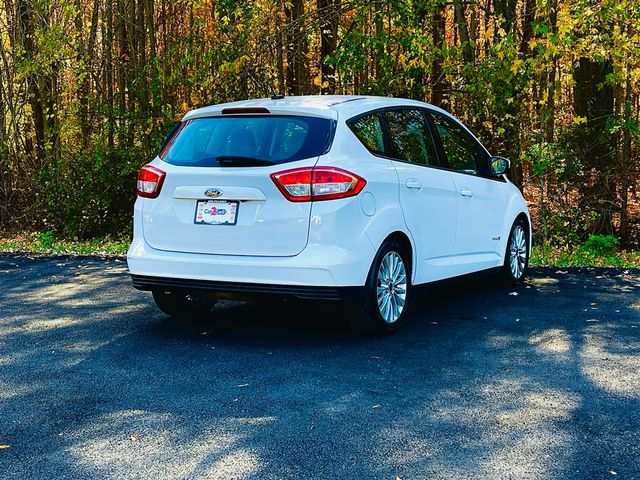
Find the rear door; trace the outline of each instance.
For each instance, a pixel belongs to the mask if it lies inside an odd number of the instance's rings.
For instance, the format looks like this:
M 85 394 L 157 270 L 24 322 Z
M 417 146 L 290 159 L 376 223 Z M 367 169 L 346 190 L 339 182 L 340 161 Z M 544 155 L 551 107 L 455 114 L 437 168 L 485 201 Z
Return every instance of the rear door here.
M 311 202 L 289 202 L 278 190 L 269 175 L 290 168 L 314 165 L 320 155 L 328 149 L 332 120 L 315 117 L 264 115 L 199 117 L 187 121 L 153 165 L 167 172 L 159 198 L 143 200 L 143 231 L 146 242 L 153 248 L 170 251 L 209 254 L 261 256 L 292 256 L 301 252 L 307 244 Z
M 431 115 L 435 126 L 439 147 L 446 162 L 446 167 L 450 169 L 457 193 L 457 232 L 454 251 L 453 266 L 454 274 L 462 274 L 492 267 L 500 263 L 503 253 L 499 251 L 506 200 L 505 182 L 499 178 L 490 178 L 488 155 L 482 146 L 457 122 L 434 111 Z
M 455 185 L 449 172 L 438 168 L 438 163 L 434 142 L 422 111 L 418 109 L 401 108 L 403 109 L 386 110 L 383 114 L 390 140 L 390 154 L 399 177 L 399 197 L 407 226 L 415 241 L 416 254 L 415 269 L 415 284 L 441 279 L 450 276 L 453 250 L 456 232 L 456 202 Z

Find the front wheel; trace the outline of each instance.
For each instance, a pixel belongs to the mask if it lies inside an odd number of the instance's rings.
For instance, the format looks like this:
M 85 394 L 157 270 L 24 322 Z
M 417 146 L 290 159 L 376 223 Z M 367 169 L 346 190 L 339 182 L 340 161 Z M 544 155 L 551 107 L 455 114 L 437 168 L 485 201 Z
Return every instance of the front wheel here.
M 357 305 L 353 314 L 352 323 L 357 330 L 369 333 L 388 334 L 395 332 L 403 325 L 406 319 L 411 292 L 410 278 L 411 270 L 410 258 L 403 246 L 393 239 L 384 243 L 375 257 L 370 270 L 365 287 L 363 301 Z
M 518 219 L 514 223 L 511 229 L 506 249 L 503 267 L 503 277 L 509 283 L 516 283 L 522 281 L 525 277 L 527 272 L 529 259 L 529 237 L 527 233 L 526 223 L 522 219 Z
M 206 298 L 190 292 L 167 291 L 161 290 L 155 290 L 152 292 L 155 303 L 162 312 L 175 319 L 182 320 L 191 320 L 203 318 L 210 313 L 216 302 L 216 299 Z

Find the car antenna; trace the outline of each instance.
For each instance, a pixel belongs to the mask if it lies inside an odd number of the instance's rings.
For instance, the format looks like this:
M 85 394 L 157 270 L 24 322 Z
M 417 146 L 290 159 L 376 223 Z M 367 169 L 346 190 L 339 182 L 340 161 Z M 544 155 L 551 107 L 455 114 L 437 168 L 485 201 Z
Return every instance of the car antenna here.
M 280 94 L 273 93 L 271 97 L 271 100 L 277 100 L 284 99 L 285 97 L 284 95 Z

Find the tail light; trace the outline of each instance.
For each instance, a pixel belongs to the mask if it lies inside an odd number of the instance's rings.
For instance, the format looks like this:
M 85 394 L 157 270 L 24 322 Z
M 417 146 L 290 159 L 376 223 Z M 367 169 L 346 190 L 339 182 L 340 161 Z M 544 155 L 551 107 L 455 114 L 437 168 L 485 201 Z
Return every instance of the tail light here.
M 158 168 L 151 165 L 144 165 L 140 171 L 137 182 L 137 195 L 141 197 L 152 198 L 157 198 L 159 194 L 166 175 L 166 173 Z
M 282 193 L 289 201 L 296 202 L 316 201 L 345 198 L 357 195 L 366 186 L 366 180 L 348 171 L 333 167 L 304 167 L 271 174 L 271 178 Z

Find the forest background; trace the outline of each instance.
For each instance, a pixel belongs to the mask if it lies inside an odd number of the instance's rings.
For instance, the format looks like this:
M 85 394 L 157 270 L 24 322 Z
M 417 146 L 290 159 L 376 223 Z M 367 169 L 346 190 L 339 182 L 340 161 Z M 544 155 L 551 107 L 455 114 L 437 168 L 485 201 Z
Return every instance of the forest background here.
M 139 168 L 153 158 L 164 137 L 187 110 L 209 104 L 276 94 L 365 94 L 416 98 L 447 109 L 466 123 L 492 153 L 512 158 L 511 179 L 523 189 L 534 218 L 536 251 L 569 258 L 579 252 L 591 259 L 640 249 L 640 126 L 640 2 L 629 0 L 71 0 L 0 0 L 0 236 L 5 240 L 26 232 L 46 247 L 61 238 L 78 241 L 109 238 L 126 240 L 130 232 L 135 179 Z

